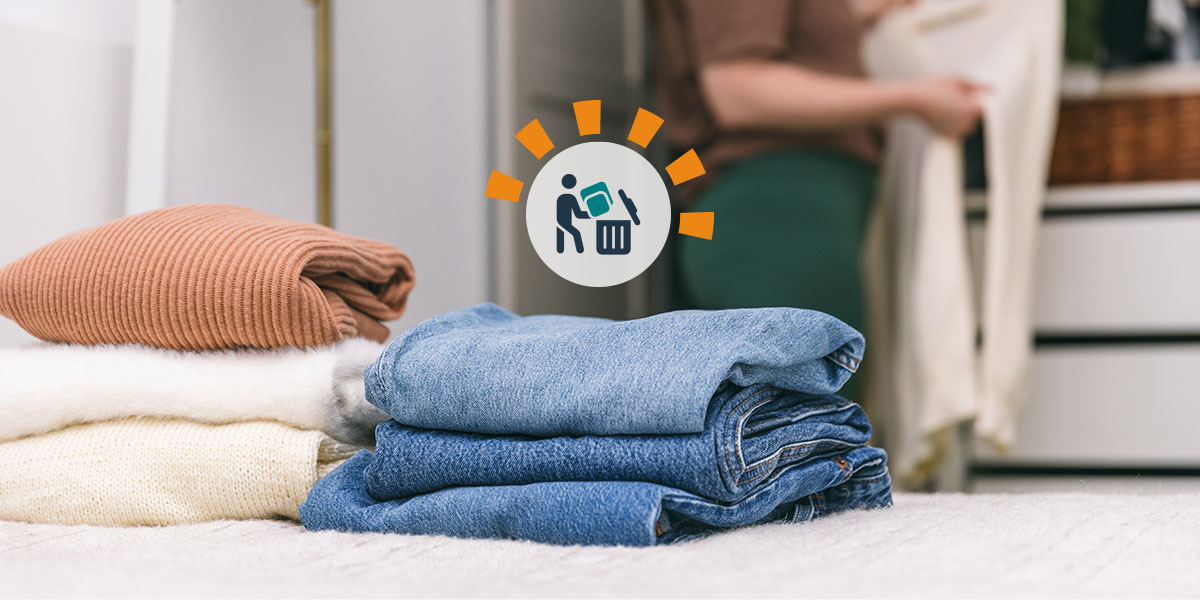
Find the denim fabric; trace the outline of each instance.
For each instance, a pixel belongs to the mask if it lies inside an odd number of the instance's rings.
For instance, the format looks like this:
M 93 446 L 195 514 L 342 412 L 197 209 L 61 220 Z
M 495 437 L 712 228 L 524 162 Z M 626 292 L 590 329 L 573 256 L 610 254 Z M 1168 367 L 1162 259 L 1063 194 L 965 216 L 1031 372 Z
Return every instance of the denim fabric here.
M 775 521 L 803 521 L 839 510 L 885 506 L 892 501 L 884 451 L 864 446 L 872 432 L 860 406 L 833 395 L 857 367 L 864 340 L 854 329 L 823 313 L 788 308 L 675 312 L 627 322 L 563 316 L 518 317 L 489 303 L 427 320 L 393 342 L 365 374 L 367 399 L 394 417 L 377 428 L 377 451 L 360 453 L 316 484 L 299 511 L 306 528 L 523 539 L 562 544 L 652 545 L 692 538 L 719 529 Z
M 519 317 L 490 303 L 429 319 L 394 340 L 365 374 L 367 399 L 399 422 L 414 427 L 495 434 L 557 435 L 678 434 L 702 432 L 710 399 L 725 380 L 738 387 L 763 384 L 813 395 L 834 394 L 857 368 L 865 344 L 860 333 L 825 313 L 791 308 L 740 309 L 719 311 L 678 311 L 625 322 L 555 315 Z
M 520 436 L 496 436 L 412 428 L 389 420 L 377 427 L 375 456 L 365 469 L 364 480 L 369 495 L 378 500 L 407 497 L 455 486 L 517 485 L 553 481 L 640 481 L 664 485 L 722 502 L 735 502 L 777 482 L 780 474 L 820 457 L 846 452 L 867 443 L 872 431 L 862 408 L 836 396 L 814 397 L 761 385 L 742 388 L 726 384 L 711 401 L 703 433 L 696 434 L 561 437 L 543 439 Z
M 883 450 L 863 447 L 808 462 L 779 474 L 773 485 L 764 486 L 734 503 L 723 503 L 659 484 L 627 481 L 545 482 L 520 485 L 453 487 L 405 499 L 378 502 L 366 493 L 365 472 L 376 457 L 364 450 L 317 483 L 300 509 L 301 518 L 307 528 L 493 538 L 517 538 L 557 544 L 594 544 L 644 546 L 693 538 L 717 529 L 768 522 L 809 520 L 838 510 L 887 506 L 892 500 Z M 391 477 L 406 477 L 404 465 L 392 465 Z

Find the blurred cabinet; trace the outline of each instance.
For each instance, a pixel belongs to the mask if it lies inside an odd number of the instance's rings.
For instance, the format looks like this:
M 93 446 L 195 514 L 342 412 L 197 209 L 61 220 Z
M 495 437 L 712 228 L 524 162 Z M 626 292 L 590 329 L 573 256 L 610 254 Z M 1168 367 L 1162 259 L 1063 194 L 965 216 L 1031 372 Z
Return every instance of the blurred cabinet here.
M 975 464 L 984 471 L 1060 470 L 1085 472 L 1110 469 L 1200 469 L 1200 438 L 1194 431 L 1200 420 L 1200 281 L 1195 264 L 1200 253 L 1200 181 L 1189 182 L 1053 187 L 1048 195 L 1039 237 L 1034 316 L 1036 335 L 1028 397 L 1021 412 L 1016 443 L 1003 457 L 982 446 L 976 448 Z M 979 264 L 985 215 L 976 212 L 971 228 L 973 259 Z
M 1200 439 L 1195 430 L 1200 414 L 1197 392 L 1200 388 L 1200 344 L 1133 343 L 1105 344 L 1080 343 L 1068 345 L 1044 345 L 1038 348 L 1032 366 L 1029 397 L 1021 413 L 1017 442 L 1007 455 L 999 458 L 984 451 L 979 458 L 983 463 L 1053 467 L 1181 468 L 1200 466 Z
M 1054 215 L 1043 223 L 1039 244 L 1035 327 L 1042 332 L 1084 332 L 1169 334 L 1200 331 L 1200 277 L 1188 276 L 1196 271 L 1196 261 L 1200 254 L 1200 210 L 1119 214 L 1103 213 L 1088 216 Z

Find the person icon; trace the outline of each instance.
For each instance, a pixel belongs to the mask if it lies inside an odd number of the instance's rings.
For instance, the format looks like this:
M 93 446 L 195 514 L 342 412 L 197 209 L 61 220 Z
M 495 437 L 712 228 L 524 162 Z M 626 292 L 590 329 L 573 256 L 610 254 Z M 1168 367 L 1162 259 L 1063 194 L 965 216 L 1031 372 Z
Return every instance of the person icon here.
M 558 254 L 565 253 L 565 241 L 564 232 L 569 234 L 573 237 L 576 250 L 581 255 L 584 251 L 582 235 L 573 223 L 573 218 L 589 219 L 589 214 L 580 209 L 576 196 L 572 193 L 563 193 L 557 197 L 556 215 L 557 219 L 556 237 Z M 573 189 L 578 181 L 573 174 L 565 174 L 561 181 L 564 188 L 568 190 Z

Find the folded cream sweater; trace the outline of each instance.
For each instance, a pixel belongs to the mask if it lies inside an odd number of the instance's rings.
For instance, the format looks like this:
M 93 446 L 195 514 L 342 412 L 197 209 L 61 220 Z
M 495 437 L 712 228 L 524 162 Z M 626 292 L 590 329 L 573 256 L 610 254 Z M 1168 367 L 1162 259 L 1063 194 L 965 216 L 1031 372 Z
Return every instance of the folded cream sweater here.
M 0 520 L 42 523 L 124 526 L 181 524 L 227 519 L 298 518 L 298 507 L 316 481 L 358 450 L 355 446 L 339 443 L 319 432 L 298 430 L 278 423 L 262 421 L 222 425 L 210 425 L 172 419 L 125 419 L 70 427 L 56 432 L 0 443 Z
M 303 429 L 319 429 L 339 440 L 370 445 L 375 425 L 388 416 L 365 401 L 362 370 L 380 355 L 384 346 L 367 340 L 349 339 L 335 345 L 308 349 L 234 350 L 215 352 L 185 352 L 137 346 L 85 346 L 48 343 L 27 348 L 0 350 L 0 441 L 51 431 L 70 425 L 133 416 L 178 417 L 215 424 L 257 420 L 275 420 Z

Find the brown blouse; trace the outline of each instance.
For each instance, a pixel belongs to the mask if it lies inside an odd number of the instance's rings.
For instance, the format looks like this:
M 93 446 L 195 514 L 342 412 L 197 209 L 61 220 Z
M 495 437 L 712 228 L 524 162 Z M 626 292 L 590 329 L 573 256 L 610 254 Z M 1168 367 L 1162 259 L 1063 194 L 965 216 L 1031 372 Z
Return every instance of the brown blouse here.
M 697 73 L 701 65 L 736 59 L 756 58 L 791 62 L 817 72 L 855 77 L 863 77 L 860 53 L 861 30 L 847 0 L 653 0 L 658 36 L 659 101 L 669 142 L 680 149 L 695 148 L 710 174 L 733 161 L 774 150 L 809 148 L 839 151 L 872 163 L 879 160 L 881 134 L 875 127 L 859 126 L 832 132 L 813 133 L 726 131 L 717 127 L 700 90 Z

